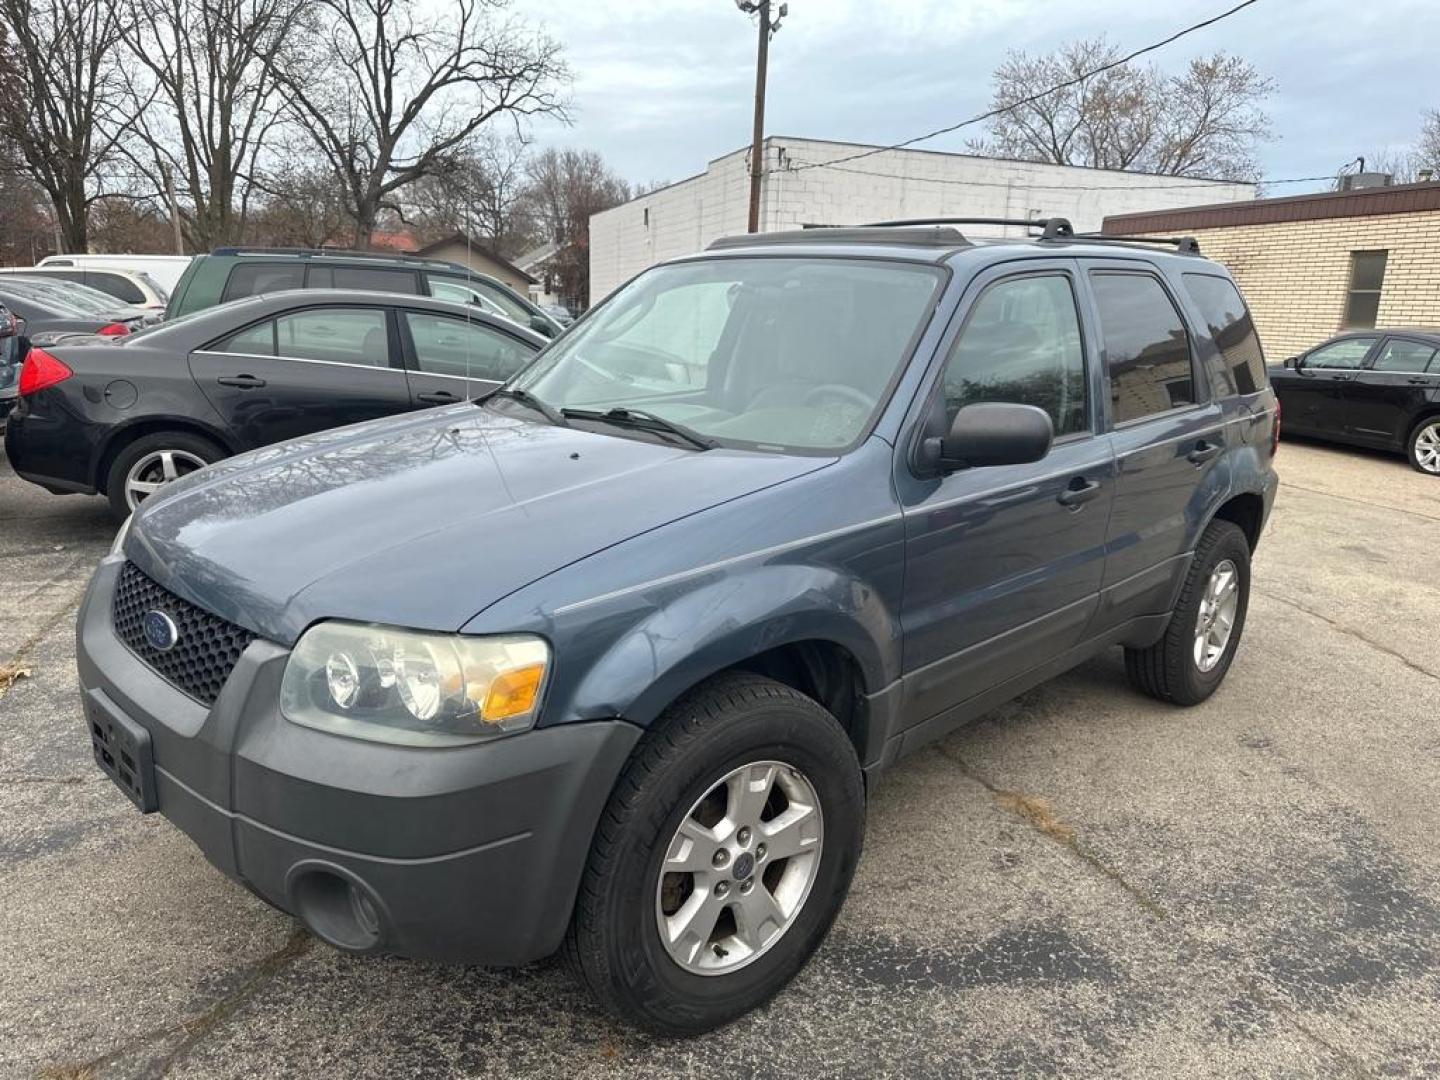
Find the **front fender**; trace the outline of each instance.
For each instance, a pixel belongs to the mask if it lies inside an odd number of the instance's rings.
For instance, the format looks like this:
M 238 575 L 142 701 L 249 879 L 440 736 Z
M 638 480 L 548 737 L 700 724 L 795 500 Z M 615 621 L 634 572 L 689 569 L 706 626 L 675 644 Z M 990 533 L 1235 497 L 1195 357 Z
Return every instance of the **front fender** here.
M 874 693 L 898 677 L 899 622 L 876 588 L 835 568 L 810 565 L 766 565 L 711 580 L 643 614 L 590 663 L 564 701 L 551 703 L 559 714 L 575 719 L 619 716 L 639 725 L 650 725 L 676 697 L 705 678 L 777 646 L 805 641 L 826 641 L 842 646 L 855 658 L 867 692 Z

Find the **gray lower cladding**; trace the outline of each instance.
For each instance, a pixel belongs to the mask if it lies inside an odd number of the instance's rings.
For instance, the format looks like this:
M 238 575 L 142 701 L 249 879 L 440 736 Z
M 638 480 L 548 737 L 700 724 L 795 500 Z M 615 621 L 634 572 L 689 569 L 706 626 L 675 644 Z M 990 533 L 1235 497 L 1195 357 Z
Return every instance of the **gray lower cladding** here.
M 250 643 L 211 709 L 173 687 L 125 646 L 112 627 L 111 601 L 123 559 L 110 556 L 99 567 L 79 613 L 77 651 L 81 686 L 89 707 L 124 716 L 150 733 L 156 808 L 195 842 L 213 865 L 275 906 L 304 918 L 314 931 L 340 947 L 468 963 L 514 966 L 551 954 L 563 938 L 595 827 L 617 777 L 642 732 L 621 719 L 557 725 L 468 747 L 410 748 L 363 742 L 294 725 L 279 715 L 277 692 L 289 650 L 260 638 Z M 327 932 L 327 920 L 312 909 L 315 881 L 347 882 L 367 897 L 365 921 L 375 925 L 369 937 Z

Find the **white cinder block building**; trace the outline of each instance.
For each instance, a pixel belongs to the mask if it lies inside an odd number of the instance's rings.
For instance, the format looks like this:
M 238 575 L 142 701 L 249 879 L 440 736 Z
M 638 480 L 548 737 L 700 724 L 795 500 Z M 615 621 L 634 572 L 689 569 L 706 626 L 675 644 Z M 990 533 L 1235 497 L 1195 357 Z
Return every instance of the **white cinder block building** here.
M 1016 161 L 912 149 L 883 151 L 854 161 L 838 161 L 874 147 L 773 135 L 765 141 L 760 230 L 773 231 L 812 225 L 848 225 L 888 219 L 932 216 L 1007 217 L 1065 216 L 1080 231 L 1098 231 L 1107 216 L 1255 198 L 1255 185 Z M 656 262 L 700 250 L 718 237 L 746 231 L 749 199 L 748 147 L 712 160 L 704 172 L 592 216 L 590 223 L 591 297 L 596 302 L 630 277 Z M 1006 230 L 976 226 L 966 229 L 974 235 L 996 235 Z M 823 168 L 804 168 L 825 161 L 837 163 Z

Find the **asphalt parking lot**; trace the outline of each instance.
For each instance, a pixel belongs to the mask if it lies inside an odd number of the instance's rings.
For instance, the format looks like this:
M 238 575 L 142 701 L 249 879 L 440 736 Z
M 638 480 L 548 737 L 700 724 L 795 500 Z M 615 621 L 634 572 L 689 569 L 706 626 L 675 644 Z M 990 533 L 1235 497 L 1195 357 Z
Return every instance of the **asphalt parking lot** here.
M 815 962 L 766 1010 L 698 1041 L 662 1042 L 638 1036 L 603 1017 L 555 964 L 504 972 L 341 956 L 211 869 L 185 838 L 156 815 L 142 817 L 93 767 L 76 707 L 72 617 L 86 578 L 114 533 L 99 499 L 49 497 L 0 466 L 0 669 L 29 671 L 0 696 L 0 1075 L 4 1076 L 768 1076 L 1390 1076 L 1440 1073 L 1440 573 L 1440 484 L 1392 458 L 1287 441 L 1279 458 L 1282 492 L 1258 557 L 1246 641 L 1222 691 L 1195 710 L 1167 709 L 1128 690 L 1117 653 L 1047 685 L 895 769 L 872 798 L 866 854 L 848 905 Z

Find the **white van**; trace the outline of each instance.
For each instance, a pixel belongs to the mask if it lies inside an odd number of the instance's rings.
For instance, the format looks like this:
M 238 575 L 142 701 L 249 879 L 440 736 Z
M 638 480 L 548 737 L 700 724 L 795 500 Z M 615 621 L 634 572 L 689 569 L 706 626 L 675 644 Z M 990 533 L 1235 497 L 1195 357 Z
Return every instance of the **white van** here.
M 172 292 L 191 261 L 191 256 L 171 255 L 94 254 L 62 254 L 44 257 L 37 265 L 41 266 L 70 267 L 85 269 L 99 269 L 146 273 L 162 285 L 167 293 Z

